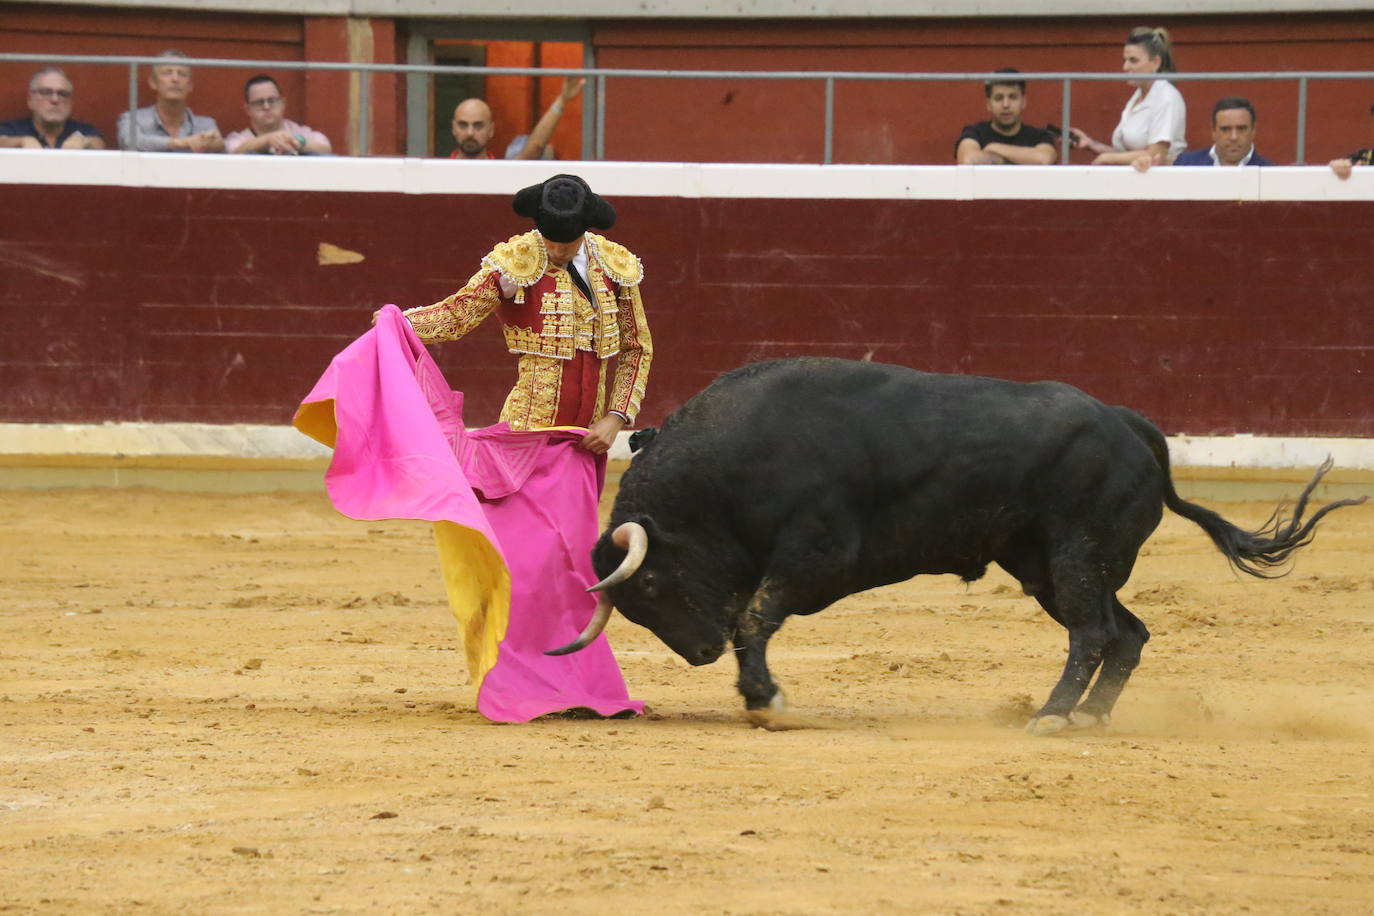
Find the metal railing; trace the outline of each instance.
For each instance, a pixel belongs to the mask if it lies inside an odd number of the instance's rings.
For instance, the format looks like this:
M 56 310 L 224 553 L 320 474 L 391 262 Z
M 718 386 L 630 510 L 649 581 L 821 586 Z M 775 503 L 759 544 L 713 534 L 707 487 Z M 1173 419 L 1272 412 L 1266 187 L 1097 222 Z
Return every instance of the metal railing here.
M 370 123 L 370 88 L 371 74 L 521 76 L 586 76 L 594 99 L 591 159 L 605 159 L 606 82 L 610 79 L 703 79 L 820 81 L 824 82 L 823 163 L 833 162 L 835 85 L 839 82 L 974 82 L 1000 81 L 1061 82 L 1061 124 L 1071 125 L 1072 85 L 1083 82 L 1121 82 L 1129 77 L 1122 72 L 928 73 L 813 71 L 650 70 L 611 68 L 534 68 L 301 61 L 235 60 L 212 58 L 169 58 L 154 56 L 124 56 L 0 53 L 0 62 L 47 64 L 87 64 L 127 66 L 130 113 L 138 108 L 138 67 L 170 62 L 195 67 L 349 72 L 359 76 L 357 137 L 354 146 L 358 155 L 368 155 Z M 1308 86 L 1311 81 L 1374 80 L 1374 71 L 1242 71 L 1129 75 L 1130 79 L 1165 79 L 1171 82 L 1263 81 L 1293 81 L 1297 83 L 1296 163 L 1304 164 Z M 1061 162 L 1068 162 L 1070 146 L 1067 134 L 1061 145 Z

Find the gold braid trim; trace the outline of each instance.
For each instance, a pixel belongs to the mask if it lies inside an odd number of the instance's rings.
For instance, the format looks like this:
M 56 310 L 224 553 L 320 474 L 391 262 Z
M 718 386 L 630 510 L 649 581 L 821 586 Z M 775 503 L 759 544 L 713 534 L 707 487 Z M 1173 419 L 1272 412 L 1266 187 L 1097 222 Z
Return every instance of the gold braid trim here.
M 642 280 L 644 273 L 643 265 L 639 258 L 622 245 L 590 232 L 586 234 L 589 252 L 596 260 L 610 279 L 616 284 L 623 287 L 637 286 Z
M 482 260 L 482 264 L 493 269 L 520 287 L 530 287 L 542 278 L 548 266 L 547 252 L 536 229 L 521 235 L 514 236 L 505 242 L 499 244 Z

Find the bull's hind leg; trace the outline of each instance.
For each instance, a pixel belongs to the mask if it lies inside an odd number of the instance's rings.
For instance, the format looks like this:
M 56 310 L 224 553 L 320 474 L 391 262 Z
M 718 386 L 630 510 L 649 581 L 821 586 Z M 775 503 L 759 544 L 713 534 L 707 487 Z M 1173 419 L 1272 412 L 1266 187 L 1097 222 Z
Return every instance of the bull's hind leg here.
M 1144 623 L 1113 597 L 1112 601 L 1115 626 L 1115 635 L 1105 648 L 1097 679 L 1087 697 L 1071 715 L 1075 725 L 1084 726 L 1108 723 L 1113 708 L 1140 659 L 1142 649 L 1150 635 Z
M 1100 573 L 1091 562 L 1080 560 L 1052 571 L 1052 588 L 1035 596 L 1045 610 L 1069 631 L 1069 653 L 1061 678 L 1052 690 L 1049 699 L 1030 721 L 1026 730 L 1033 735 L 1052 734 L 1076 724 L 1071 718 L 1076 706 L 1102 662 L 1107 649 L 1116 639 L 1116 623 L 1113 612 L 1113 597 L 1100 580 Z

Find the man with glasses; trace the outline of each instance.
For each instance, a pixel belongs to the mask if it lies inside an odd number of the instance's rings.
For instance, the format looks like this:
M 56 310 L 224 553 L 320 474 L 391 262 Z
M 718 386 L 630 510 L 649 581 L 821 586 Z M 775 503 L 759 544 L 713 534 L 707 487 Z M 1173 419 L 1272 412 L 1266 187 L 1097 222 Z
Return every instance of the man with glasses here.
M 0 148 L 64 149 L 68 150 L 105 149 L 105 143 L 99 131 L 91 125 L 70 118 L 73 105 L 73 86 L 63 71 L 57 67 L 46 67 L 36 72 L 30 79 L 28 93 L 28 105 L 32 116 L 0 123 Z
M 155 152 L 219 153 L 224 151 L 224 142 L 214 118 L 193 114 L 188 105 L 188 99 L 193 87 L 191 68 L 184 63 L 186 54 L 170 49 L 158 56 L 167 62 L 155 64 L 151 69 L 148 85 L 157 95 L 156 104 L 121 114 L 118 120 L 117 131 L 121 148 Z
M 268 74 L 258 74 L 248 80 L 245 86 L 245 110 L 249 119 L 250 127 L 230 134 L 225 140 L 225 149 L 227 153 L 287 155 L 329 155 L 333 151 L 330 142 L 325 134 L 284 118 L 285 99 L 276 81 Z

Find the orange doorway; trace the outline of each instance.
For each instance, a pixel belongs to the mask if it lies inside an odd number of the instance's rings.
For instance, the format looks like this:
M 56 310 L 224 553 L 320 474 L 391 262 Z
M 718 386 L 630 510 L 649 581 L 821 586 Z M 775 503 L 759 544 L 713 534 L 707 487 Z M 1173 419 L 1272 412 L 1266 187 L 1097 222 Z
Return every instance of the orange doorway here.
M 429 155 L 447 157 L 456 146 L 451 130 L 452 113 L 457 104 L 468 97 L 481 97 L 492 108 L 496 131 L 490 149 L 494 158 L 504 158 L 510 143 L 530 130 L 558 96 L 565 80 L 562 76 L 541 77 L 524 75 L 438 74 L 433 81 Z M 442 65 L 538 68 L 582 68 L 584 45 L 578 42 L 476 41 L 457 39 L 436 39 L 432 43 L 433 62 Z M 582 159 L 584 93 L 564 110 L 550 145 L 556 159 Z

